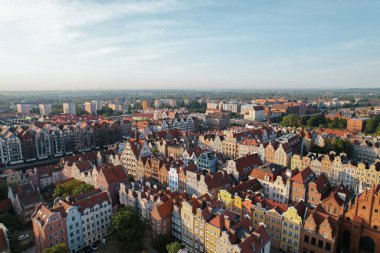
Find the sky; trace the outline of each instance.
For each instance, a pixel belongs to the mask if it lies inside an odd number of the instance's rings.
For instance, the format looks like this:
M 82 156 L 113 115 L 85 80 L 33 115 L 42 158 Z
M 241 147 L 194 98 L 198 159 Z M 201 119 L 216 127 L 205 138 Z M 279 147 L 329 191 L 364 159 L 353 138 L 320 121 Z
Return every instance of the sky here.
M 222 89 L 299 88 L 380 88 L 380 1 L 313 1 L 249 0 L 245 1 L 201 0 L 109 1 L 53 0 L 1 0 L 0 11 L 0 90 L 47 90 L 126 89 Z

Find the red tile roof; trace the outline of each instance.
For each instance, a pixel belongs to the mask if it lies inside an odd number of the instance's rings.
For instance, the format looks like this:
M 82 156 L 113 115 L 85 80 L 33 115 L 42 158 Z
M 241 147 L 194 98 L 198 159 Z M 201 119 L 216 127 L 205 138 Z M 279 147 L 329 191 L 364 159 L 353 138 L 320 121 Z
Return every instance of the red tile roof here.
M 104 176 L 106 180 L 109 185 L 113 184 L 126 183 L 128 182 L 128 176 L 121 165 L 117 165 L 115 166 L 111 164 L 107 164 L 106 166 L 100 167 L 100 169 Z
M 111 203 L 111 199 L 106 191 L 94 190 L 95 191 L 87 192 L 87 193 L 72 197 L 75 199 L 77 199 L 77 201 L 69 203 L 71 205 L 75 206 L 79 206 L 79 212 L 83 212 L 85 209 L 90 208 L 98 204 L 100 205 L 101 204 L 106 201 L 106 202 Z
M 258 167 L 263 165 L 262 160 L 261 162 L 260 156 L 256 153 L 255 153 L 237 159 L 235 160 L 236 164 L 236 168 L 240 175 L 244 175 L 245 174 L 248 176 L 251 171 L 249 171 L 245 172 L 244 169 L 247 168 L 253 168 Z
M 311 181 L 315 179 L 315 175 L 313 171 L 308 167 L 306 168 L 292 177 L 291 180 L 296 183 L 306 185 Z
M 239 247 L 241 248 L 241 252 L 248 253 L 257 253 L 262 251 L 266 244 L 270 241 L 270 237 L 264 225 L 260 225 L 260 226 L 240 243 Z
M 4 230 L 1 227 L 0 229 L 0 252 L 6 252 L 4 251 L 8 249 L 7 239 L 6 241 L 6 239 Z
M 12 204 L 11 200 L 7 198 L 8 199 L 1 200 L 0 203 L 0 214 L 8 211 L 12 210 Z

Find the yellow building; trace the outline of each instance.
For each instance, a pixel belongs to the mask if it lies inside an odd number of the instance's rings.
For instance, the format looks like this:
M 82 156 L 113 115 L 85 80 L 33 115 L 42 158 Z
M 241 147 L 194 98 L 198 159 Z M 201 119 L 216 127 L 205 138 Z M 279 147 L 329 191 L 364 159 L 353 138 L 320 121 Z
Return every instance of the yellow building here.
M 254 193 L 261 190 L 261 186 L 260 182 L 256 179 L 251 179 L 227 190 L 223 190 L 225 189 L 219 191 L 218 198 L 226 209 L 237 214 L 242 215 L 243 207 L 243 202 L 245 199 L 247 195 L 248 190 Z
M 224 211 L 222 212 L 217 214 L 211 219 L 206 223 L 205 234 L 205 251 L 203 252 L 216 253 L 217 251 L 217 243 L 219 238 L 220 238 L 222 231 L 226 231 L 233 227 L 239 220 L 239 216 L 236 215 L 228 211 Z
M 281 242 L 280 246 L 282 251 L 293 253 L 299 253 L 299 245 L 301 229 L 303 220 L 304 214 L 306 210 L 306 207 L 303 201 L 300 201 L 294 206 L 289 207 L 287 211 L 283 213 L 282 230 Z
M 301 170 L 302 166 L 302 157 L 300 155 L 296 154 L 295 153 L 292 157 L 291 162 L 291 170 L 297 170 L 295 169 Z
M 259 201 L 258 203 L 254 204 L 252 210 L 252 223 L 255 230 L 260 224 L 261 223 L 265 223 L 266 211 L 267 211 L 265 206 L 264 208 Z
M 143 110 L 145 110 L 149 108 L 149 101 L 147 100 L 142 100 L 141 105 Z
M 182 235 L 181 234 L 182 242 L 188 251 L 194 253 L 200 253 L 205 252 L 205 245 L 206 223 L 212 216 L 212 208 L 208 207 L 204 205 L 207 201 L 211 201 L 208 193 L 197 198 L 192 198 L 191 200 L 182 203 L 181 213 Z

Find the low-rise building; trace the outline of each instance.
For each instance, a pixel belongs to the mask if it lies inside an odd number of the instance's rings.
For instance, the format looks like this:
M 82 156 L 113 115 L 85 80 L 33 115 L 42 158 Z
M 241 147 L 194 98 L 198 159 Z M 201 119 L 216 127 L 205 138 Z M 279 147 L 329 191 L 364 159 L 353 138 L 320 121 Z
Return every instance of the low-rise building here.
M 315 209 L 311 209 L 307 211 L 304 224 L 301 231 L 300 244 L 300 252 L 313 252 L 330 253 L 337 252 L 339 227 L 339 221 L 337 217 L 327 214 L 321 205 L 318 205 Z
M 288 207 L 287 211 L 283 213 L 282 228 L 282 235 L 280 247 L 284 252 L 298 253 L 300 248 L 301 228 L 302 230 L 304 216 L 306 211 L 306 206 L 302 200 L 293 206 Z
M 35 190 L 30 184 L 24 184 L 20 185 L 8 186 L 8 197 L 11 201 L 15 211 L 18 216 L 25 222 L 30 221 L 31 217 L 35 210 L 36 206 L 43 202 L 42 197 L 38 189 Z
M 36 253 L 42 253 L 46 249 L 63 243 L 68 246 L 67 236 L 66 223 L 64 218 L 61 213 L 61 212 L 53 210 L 49 210 L 44 204 L 40 203 L 40 204 L 36 206 L 35 210 L 31 217 L 33 226 L 34 239 L 35 243 Z

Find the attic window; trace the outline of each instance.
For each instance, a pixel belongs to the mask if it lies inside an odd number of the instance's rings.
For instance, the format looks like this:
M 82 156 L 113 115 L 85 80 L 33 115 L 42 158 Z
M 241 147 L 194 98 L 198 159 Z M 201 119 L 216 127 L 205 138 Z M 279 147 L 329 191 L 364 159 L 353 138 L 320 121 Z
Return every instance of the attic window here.
M 362 206 L 363 209 L 366 209 L 366 206 Z

